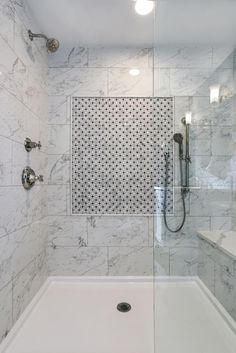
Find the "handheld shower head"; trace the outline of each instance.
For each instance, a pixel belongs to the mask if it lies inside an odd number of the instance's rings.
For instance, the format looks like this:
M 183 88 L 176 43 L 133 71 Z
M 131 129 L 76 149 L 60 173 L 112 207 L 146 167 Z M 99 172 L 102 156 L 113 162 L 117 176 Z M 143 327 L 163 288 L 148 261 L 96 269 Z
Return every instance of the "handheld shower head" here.
M 179 144 L 179 158 L 182 159 L 183 157 L 183 135 L 180 133 L 175 133 L 173 136 L 174 141 Z
M 31 41 L 33 41 L 34 38 L 44 38 L 46 40 L 46 44 L 47 50 L 53 53 L 57 51 L 59 47 L 59 41 L 57 39 L 53 38 L 48 38 L 46 35 L 42 34 L 36 34 L 34 33 L 30 30 L 28 30 L 28 34 Z
M 183 135 L 180 133 L 175 133 L 173 136 L 174 141 L 179 144 L 182 144 L 183 142 Z

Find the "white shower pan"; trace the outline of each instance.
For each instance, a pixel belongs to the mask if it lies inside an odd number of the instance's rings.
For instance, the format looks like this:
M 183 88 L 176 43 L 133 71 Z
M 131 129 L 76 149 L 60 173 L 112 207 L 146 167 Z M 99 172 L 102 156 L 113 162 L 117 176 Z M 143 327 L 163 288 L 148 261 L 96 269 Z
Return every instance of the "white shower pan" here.
M 24 312 L 0 347 L 0 353 L 163 353 L 236 353 L 236 340 L 234 323 L 217 303 L 213 301 L 197 280 L 164 279 L 155 284 L 155 291 L 152 279 L 147 277 L 121 277 L 101 278 L 50 277 Z M 131 306 L 131 310 L 125 313 L 117 310 L 117 305 L 121 302 L 128 302 Z M 156 349 L 154 349 L 154 327 L 156 334 Z M 156 310 L 155 321 L 153 315 Z

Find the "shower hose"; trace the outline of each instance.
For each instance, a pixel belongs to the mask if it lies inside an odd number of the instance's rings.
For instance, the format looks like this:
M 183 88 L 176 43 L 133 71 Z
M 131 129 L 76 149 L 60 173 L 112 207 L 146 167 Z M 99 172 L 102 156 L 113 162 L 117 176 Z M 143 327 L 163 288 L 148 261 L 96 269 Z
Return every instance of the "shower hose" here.
M 183 218 L 181 224 L 175 229 L 171 229 L 167 221 L 167 196 L 168 180 L 168 176 L 169 162 L 170 164 L 169 157 L 169 153 L 165 153 L 164 155 L 165 159 L 165 179 L 164 194 L 163 213 L 164 219 L 164 223 L 166 227 L 170 232 L 175 233 L 179 232 L 183 227 L 186 219 L 186 215 L 185 198 L 185 192 L 183 184 L 183 173 L 182 162 L 182 158 L 180 158 L 180 171 L 181 191 L 181 196 L 183 207 Z

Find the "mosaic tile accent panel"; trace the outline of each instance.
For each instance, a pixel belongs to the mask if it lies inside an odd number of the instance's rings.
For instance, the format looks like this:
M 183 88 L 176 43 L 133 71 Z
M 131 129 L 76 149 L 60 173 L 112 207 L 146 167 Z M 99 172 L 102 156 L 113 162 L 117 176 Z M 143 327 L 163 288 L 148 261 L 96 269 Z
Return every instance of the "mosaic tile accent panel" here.
M 164 186 L 165 170 L 164 152 L 169 152 L 172 157 L 173 145 L 172 137 L 173 131 L 173 98 L 168 98 L 88 98 L 72 97 L 72 214 L 152 214 L 156 208 L 154 194 L 154 186 Z M 169 184 L 173 185 L 173 162 L 171 159 L 169 174 Z M 171 191 L 168 195 L 168 212 L 172 211 L 172 194 Z

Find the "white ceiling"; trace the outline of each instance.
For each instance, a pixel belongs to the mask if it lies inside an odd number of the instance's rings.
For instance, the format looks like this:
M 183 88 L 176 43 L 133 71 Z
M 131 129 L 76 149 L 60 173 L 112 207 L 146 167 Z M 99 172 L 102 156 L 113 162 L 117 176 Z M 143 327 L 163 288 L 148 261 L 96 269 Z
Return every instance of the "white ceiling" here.
M 46 35 L 58 38 L 63 45 L 75 44 L 88 47 L 99 46 L 118 46 L 149 47 L 153 45 L 153 38 L 155 38 L 155 42 L 168 43 L 210 43 L 229 44 L 236 43 L 236 0 L 156 0 L 156 14 L 153 13 L 147 16 L 141 16 L 137 15 L 134 9 L 134 0 L 26 0 L 39 26 Z

